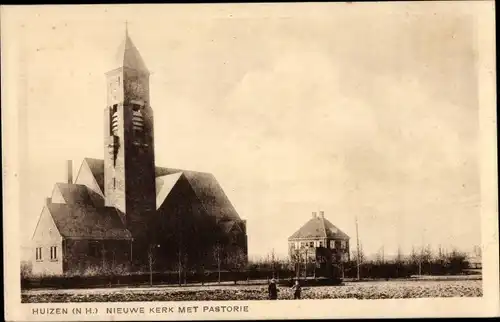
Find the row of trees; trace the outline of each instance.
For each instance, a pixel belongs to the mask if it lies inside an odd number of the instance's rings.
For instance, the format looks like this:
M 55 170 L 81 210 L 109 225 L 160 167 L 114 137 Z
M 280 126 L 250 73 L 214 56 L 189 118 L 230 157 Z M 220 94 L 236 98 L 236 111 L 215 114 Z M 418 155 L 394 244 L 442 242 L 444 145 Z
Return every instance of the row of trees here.
M 383 247 L 374 258 L 368 259 L 364 253 L 362 247 L 360 247 L 360 252 L 353 251 L 350 260 L 339 263 L 338 267 L 344 277 L 358 278 L 358 268 L 359 270 L 359 278 L 363 278 L 374 277 L 372 278 L 406 277 L 412 275 L 433 275 L 460 274 L 469 267 L 467 253 L 456 250 L 448 251 L 438 247 L 437 252 L 433 252 L 429 245 L 418 250 L 413 248 L 410 254 L 403 254 L 399 250 L 397 255 L 390 258 L 386 258 Z M 315 274 L 317 263 L 313 260 L 306 262 L 297 263 L 293 258 L 277 258 L 272 251 L 268 256 L 255 260 L 249 262 L 247 269 L 255 271 L 271 271 L 273 276 L 274 275 L 284 271 L 297 271 L 297 264 L 300 264 L 301 273 L 305 273 L 309 276 Z M 475 253 L 480 256 L 480 249 L 477 249 Z

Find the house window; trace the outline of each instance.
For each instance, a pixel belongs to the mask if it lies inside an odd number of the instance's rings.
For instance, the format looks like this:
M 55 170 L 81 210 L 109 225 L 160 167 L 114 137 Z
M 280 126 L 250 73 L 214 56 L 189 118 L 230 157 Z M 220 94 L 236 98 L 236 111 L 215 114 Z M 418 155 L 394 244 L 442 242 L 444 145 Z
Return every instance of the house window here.
M 36 259 L 37 261 L 41 261 L 43 260 L 42 257 L 42 249 L 41 247 L 37 247 L 36 250 Z
M 96 241 L 90 241 L 89 243 L 88 254 L 89 256 L 94 257 L 98 257 L 100 252 L 99 251 L 99 243 Z
M 323 241 L 320 241 L 319 243 L 319 247 L 323 247 Z
M 341 241 L 341 248 L 344 249 L 346 248 L 346 241 Z
M 290 246 L 290 247 L 292 250 L 295 249 L 295 243 L 291 243 Z
M 310 242 L 309 243 L 309 247 L 314 247 L 314 242 L 312 241 Z
M 50 259 L 54 261 L 58 260 L 57 259 L 57 246 L 51 246 L 50 249 Z

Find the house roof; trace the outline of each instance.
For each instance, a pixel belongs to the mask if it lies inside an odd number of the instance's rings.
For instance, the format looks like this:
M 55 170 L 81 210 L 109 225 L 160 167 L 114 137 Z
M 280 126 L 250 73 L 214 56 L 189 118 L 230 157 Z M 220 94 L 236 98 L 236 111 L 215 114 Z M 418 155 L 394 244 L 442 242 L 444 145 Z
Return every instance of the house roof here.
M 73 238 L 118 239 L 132 239 L 131 233 L 125 227 L 121 220 L 117 209 L 110 207 L 101 207 L 97 208 L 89 204 L 85 205 L 77 204 L 65 204 L 49 203 L 47 206 L 52 217 L 62 237 Z
M 76 184 L 61 183 L 57 183 L 56 185 L 67 204 L 75 204 L 88 205 L 92 205 L 92 200 L 88 192 L 88 188 L 84 185 Z
M 122 214 L 117 208 L 100 206 L 94 204 L 88 188 L 84 185 L 79 184 L 57 183 L 56 185 L 63 197 L 65 203 L 49 203 L 47 206 L 62 237 L 68 237 L 124 239 L 130 239 L 131 235 L 120 218 Z M 156 167 L 156 180 L 157 208 L 160 207 L 181 177 L 184 177 L 192 189 L 208 215 L 215 217 L 219 221 L 228 221 L 226 229 L 232 229 L 234 221 L 239 222 L 241 219 L 215 178 L 212 174 L 178 169 Z M 83 161 L 87 163 L 96 182 L 103 191 L 104 184 L 104 164 L 103 160 L 87 158 Z
M 326 238 L 342 240 L 347 240 L 351 238 L 343 232 L 334 225 L 329 221 L 321 216 L 311 218 L 308 222 L 307 222 L 298 230 L 294 234 L 289 237 L 289 240 L 297 239 L 316 238 Z

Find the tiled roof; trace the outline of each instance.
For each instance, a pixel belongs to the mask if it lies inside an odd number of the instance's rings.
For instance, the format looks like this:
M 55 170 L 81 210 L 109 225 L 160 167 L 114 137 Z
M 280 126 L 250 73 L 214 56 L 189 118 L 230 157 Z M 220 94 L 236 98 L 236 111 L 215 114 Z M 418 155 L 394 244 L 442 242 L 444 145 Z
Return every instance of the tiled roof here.
M 329 221 L 323 217 L 319 216 L 317 218 L 312 218 L 289 238 L 289 240 L 295 239 L 312 238 L 327 238 L 343 240 L 348 240 L 349 238 L 345 233 L 340 230 Z
M 195 193 L 209 215 L 213 215 L 219 219 L 240 220 L 240 218 L 232 204 L 215 178 L 212 174 L 192 171 L 182 171 L 188 180 Z
M 102 193 L 104 193 L 104 161 L 101 159 L 85 158 L 84 160 L 88 165 Z
M 214 176 L 209 173 L 186 170 L 171 168 L 156 167 L 156 176 L 163 176 L 178 173 L 182 173 L 189 183 L 207 213 L 219 219 L 240 220 L 240 217 Z M 161 205 L 157 205 L 158 208 Z
M 216 179 L 212 174 L 208 173 L 179 169 L 174 168 L 156 167 L 155 172 L 156 179 L 157 208 L 159 208 L 179 178 L 182 173 L 189 183 L 201 203 L 208 214 L 213 216 L 218 219 L 226 219 L 239 221 L 240 218 L 238 214 Z M 104 164 L 103 160 L 93 159 L 85 159 L 89 165 L 96 181 L 101 188 L 104 186 Z
M 60 233 L 64 237 L 72 237 L 104 239 L 131 239 L 131 234 L 125 227 L 121 220 L 117 209 L 109 207 L 104 207 L 96 208 L 91 205 L 67 204 L 63 204 L 49 203 L 47 206 Z
M 61 183 L 57 183 L 56 185 L 67 204 L 93 205 L 92 200 L 89 195 L 87 187 L 85 185 L 75 184 Z

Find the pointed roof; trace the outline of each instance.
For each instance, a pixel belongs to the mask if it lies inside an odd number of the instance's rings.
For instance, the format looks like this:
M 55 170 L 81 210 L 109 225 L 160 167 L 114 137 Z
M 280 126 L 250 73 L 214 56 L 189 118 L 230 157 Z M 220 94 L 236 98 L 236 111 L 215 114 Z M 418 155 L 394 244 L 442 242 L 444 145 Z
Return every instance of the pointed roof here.
M 236 210 L 215 177 L 209 173 L 173 168 L 155 167 L 157 209 L 159 209 L 182 176 L 186 179 L 203 207 L 208 215 L 215 217 L 218 220 L 229 220 L 240 221 L 241 219 Z M 85 158 L 83 161 L 87 163 L 94 178 L 100 188 L 104 193 L 104 161 L 100 159 Z
M 159 209 L 175 185 L 178 181 L 182 174 L 182 172 L 178 172 L 176 173 L 170 174 L 158 177 L 156 177 L 156 208 Z
M 193 171 L 181 169 L 156 167 L 156 177 L 166 177 L 176 173 L 181 173 L 190 185 L 196 196 L 205 210 L 209 215 L 213 216 L 219 220 L 241 220 L 238 214 L 215 177 L 209 173 Z M 178 177 L 171 177 L 177 180 L 181 177 L 180 176 Z M 159 201 L 158 193 L 157 189 L 157 201 Z M 161 205 L 157 204 L 158 209 Z
M 55 183 L 60 192 L 64 200 L 68 204 L 74 204 L 89 205 L 93 204 L 92 200 L 88 192 L 87 186 L 78 184 L 60 183 Z
M 100 159 L 86 158 L 84 158 L 84 162 L 86 162 L 96 182 L 101 190 L 102 193 L 104 193 L 104 160 Z
M 341 240 L 347 240 L 351 238 L 343 232 L 334 225 L 329 221 L 322 216 L 318 216 L 312 218 L 297 231 L 293 235 L 289 237 L 289 240 L 297 239 L 316 238 L 327 238 Z
M 136 70 L 145 73 L 150 74 L 138 50 L 135 46 L 130 37 L 129 38 L 128 27 L 126 27 L 125 33 L 125 37 L 118 49 L 115 59 L 114 66 L 112 66 L 112 70 L 124 67 Z
M 124 225 L 121 220 L 117 209 L 110 207 L 105 207 L 97 208 L 90 205 L 72 204 L 64 204 L 48 203 L 47 207 L 60 233 L 63 237 L 105 239 L 132 239 L 131 234 Z

